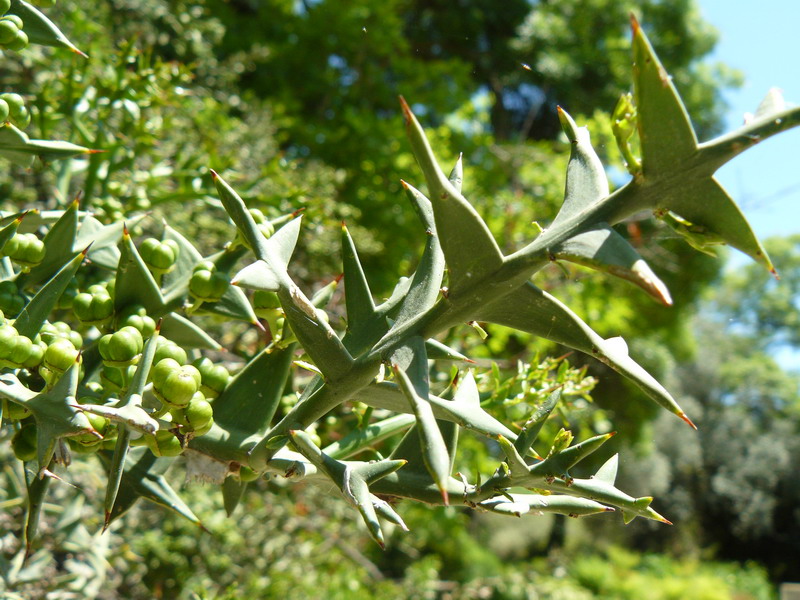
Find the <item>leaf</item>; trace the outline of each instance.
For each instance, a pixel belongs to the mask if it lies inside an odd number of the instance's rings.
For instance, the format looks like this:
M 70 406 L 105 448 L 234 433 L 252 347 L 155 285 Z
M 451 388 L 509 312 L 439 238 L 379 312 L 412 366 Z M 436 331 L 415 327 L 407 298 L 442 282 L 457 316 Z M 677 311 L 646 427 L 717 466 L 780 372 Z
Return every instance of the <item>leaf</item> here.
M 429 339 L 425 341 L 426 350 L 428 358 L 432 360 L 438 360 L 461 361 L 471 363 L 475 362 L 451 347 L 449 347 L 435 339 Z
M 671 210 L 690 223 L 687 233 L 697 238 L 698 243 L 702 244 L 705 237 L 712 243 L 717 243 L 721 240 L 746 254 L 772 271 L 774 270 L 766 252 L 756 237 L 747 221 L 734 201 L 714 177 L 710 177 L 688 184 L 678 193 L 665 195 L 656 206 L 656 214 Z
M 263 242 L 262 252 L 265 255 L 255 262 L 239 271 L 232 280 L 233 285 L 239 286 L 247 289 L 276 292 L 283 287 L 288 288 L 291 284 L 287 271 L 289 263 L 298 239 L 302 217 L 298 217 L 277 230 L 271 237 Z
M 436 418 L 451 421 L 465 428 L 490 437 L 501 435 L 514 440 L 518 437 L 504 425 L 481 408 L 477 387 L 469 371 L 463 378 L 453 400 L 446 400 L 433 395 L 428 397 Z M 396 384 L 387 382 L 369 384 L 354 394 L 353 399 L 374 407 L 398 412 L 411 413 L 411 408 L 403 393 Z
M 177 293 L 184 297 L 188 292 L 188 284 L 195 266 L 203 260 L 203 256 L 188 239 L 166 223 L 164 223 L 163 241 L 170 240 L 174 241 L 179 247 L 178 255 L 173 268 L 162 276 L 161 282 L 166 298 Z
M 341 240 L 342 248 L 342 258 L 345 288 L 345 303 L 347 314 L 347 332 L 343 341 L 347 350 L 354 354 L 362 352 L 374 343 L 374 338 L 379 338 L 381 333 L 376 331 L 381 325 L 382 317 L 377 313 L 370 288 L 362 267 L 355 244 L 348 230 L 343 223 Z
M 54 308 L 62 294 L 73 280 L 76 273 L 86 256 L 88 249 L 87 248 L 62 267 L 45 285 L 41 287 L 16 318 L 15 327 L 20 335 L 24 335 L 32 340 L 39 332 L 43 324 Z
M 591 145 L 588 128 L 584 127 L 579 128 L 570 116 L 559 107 L 558 112 L 562 127 L 571 144 L 571 154 L 567 169 L 565 196 L 564 202 L 551 227 L 569 219 L 576 217 L 586 207 L 609 195 L 609 187 L 604 168 Z
M 628 356 L 627 347 L 602 338 L 568 308 L 549 294 L 527 283 L 509 294 L 479 310 L 478 320 L 491 322 L 528 332 L 593 356 L 633 381 L 653 400 L 694 427 L 692 423 L 670 394 L 638 364 Z
M 437 423 L 431 406 L 427 398 L 419 396 L 419 390 L 428 387 L 418 380 L 413 382 L 407 373 L 397 365 L 392 366 L 400 388 L 411 406 L 417 420 L 419 439 L 425 464 L 430 474 L 440 491 L 445 505 L 449 503 L 446 482 L 449 477 L 451 461 L 449 456 L 448 449 Z M 423 356 L 417 360 L 424 358 L 424 349 Z
M 480 507 L 499 514 L 520 517 L 526 514 L 533 514 L 540 515 L 546 513 L 553 513 L 575 517 L 614 511 L 614 509 L 592 500 L 562 495 L 518 494 L 509 494 L 488 499 L 479 503 Z
M 372 423 L 362 428 L 354 429 L 343 438 L 325 447 L 323 452 L 335 459 L 344 459 L 354 455 L 363 450 L 371 447 L 375 444 L 401 432 L 408 430 L 416 421 L 412 414 L 402 414 L 393 416 L 378 422 Z
M 222 490 L 224 508 L 228 517 L 232 515 L 238 505 L 241 498 L 248 484 L 234 477 L 227 477 L 221 486 Z
M 27 506 L 25 522 L 24 539 L 26 550 L 26 556 L 30 555 L 32 543 L 35 538 L 45 498 L 51 481 L 50 477 L 41 477 L 35 476 L 29 477 L 26 472 L 25 478 L 27 489 L 27 497 L 26 502 Z
M 269 430 L 272 419 L 279 406 L 289 376 L 294 355 L 294 347 L 280 349 L 264 349 L 247 363 L 243 368 L 230 382 L 213 404 L 215 423 L 226 429 L 233 429 L 249 435 L 254 435 L 260 438 Z
M 638 116 L 638 124 L 644 177 L 649 178 L 670 175 L 681 169 L 681 165 L 691 158 L 697 150 L 697 139 L 685 108 L 669 76 L 656 55 L 650 43 L 635 18 L 631 17 L 633 32 L 633 57 L 634 93 Z
M 163 318 L 161 331 L 164 336 L 179 345 L 188 348 L 199 348 L 215 350 L 221 349 L 220 344 L 208 335 L 205 330 L 179 314 L 172 312 L 165 315 Z
M 123 515 L 141 498 L 145 499 L 169 509 L 191 522 L 201 526 L 201 522 L 170 485 L 163 475 L 176 460 L 172 458 L 157 457 L 145 448 L 135 448 L 128 454 L 118 494 L 111 513 L 109 524 Z
M 115 296 L 115 310 L 118 312 L 131 305 L 143 305 L 147 310 L 149 314 L 162 316 L 165 312 L 165 302 L 159 286 L 140 256 L 126 228 L 123 232 L 121 247 L 121 255 L 116 275 Z
M 0 126 L 0 155 L 17 165 L 24 168 L 31 168 L 35 159 L 34 155 L 27 151 L 27 146 L 29 139 L 27 135 L 13 125 L 9 123 Z
M 404 182 L 402 182 L 410 198 L 424 216 L 423 221 L 428 223 L 427 238 L 425 248 L 417 268 L 412 278 L 410 287 L 400 306 L 394 327 L 399 327 L 403 324 L 424 313 L 434 305 L 439 295 L 445 268 L 445 260 L 433 221 L 432 209 L 428 200 L 419 192 Z
M 528 454 L 534 441 L 535 441 L 544 424 L 554 409 L 561 398 L 562 390 L 559 388 L 551 393 L 544 402 L 527 421 L 520 432 L 514 444 L 517 451 L 520 455 L 524 456 Z
M 57 141 L 30 139 L 27 135 L 10 123 L 0 124 L 0 155 L 24 168 L 30 168 L 33 164 L 35 156 L 40 156 L 43 161 L 69 158 L 85 154 L 92 154 L 102 151 L 94 150 L 63 141 Z
M 42 392 L 25 402 L 24 406 L 32 412 L 37 426 L 37 456 L 39 471 L 39 477 L 43 477 L 46 468 L 52 460 L 56 445 L 61 438 L 89 433 L 101 437 L 94 429 L 83 412 L 75 408 L 78 382 L 80 377 L 80 367 L 77 360 L 59 379 L 51 390 Z
M 644 290 L 655 299 L 668 306 L 673 303 L 666 285 L 660 280 L 636 251 L 623 237 L 607 224 L 603 223 L 568 239 L 553 250 L 554 257 L 599 270 L 630 281 Z
M 596 436 L 562 450 L 558 451 L 530 467 L 529 472 L 531 476 L 548 478 L 558 477 L 568 482 L 572 479 L 568 471 L 572 467 L 599 448 L 616 434 L 610 433 Z
M 32 286 L 48 280 L 66 264 L 70 262 L 83 248 L 75 249 L 78 227 L 78 201 L 76 198 L 47 232 L 43 240 L 45 248 L 45 256 L 41 263 L 32 268 L 24 277 L 24 286 Z
M 610 485 L 614 485 L 616 479 L 618 468 L 619 458 L 619 454 L 615 454 L 604 463 L 593 477 Z
M 118 247 L 119 242 L 122 236 L 125 223 L 120 221 L 104 225 L 90 214 L 85 213 L 78 230 L 77 237 L 73 246 L 73 252 L 91 245 L 87 257 L 94 264 L 110 270 L 116 270 L 119 262 L 120 254 Z M 146 215 L 139 215 L 127 217 L 127 222 L 132 227 L 136 226 Z
M 437 163 L 424 132 L 405 101 L 401 98 L 401 105 L 412 150 L 426 180 L 430 199 L 433 205 L 437 231 L 449 271 L 450 293 L 456 294 L 500 268 L 503 262 L 503 256 L 494 238 L 483 220 L 465 198 L 454 188 Z
M 0 231 L 0 249 L 2 249 L 7 242 L 16 234 L 23 219 L 28 213 L 28 211 L 15 215 L 6 225 L 5 223 L 6 219 L 2 219 L 4 223 L 0 223 L 1 228 Z
M 55 24 L 36 8 L 23 0 L 12 0 L 9 13 L 19 16 L 24 24 L 24 30 L 30 43 L 65 48 L 88 59 L 86 54 L 79 50 L 59 29 Z

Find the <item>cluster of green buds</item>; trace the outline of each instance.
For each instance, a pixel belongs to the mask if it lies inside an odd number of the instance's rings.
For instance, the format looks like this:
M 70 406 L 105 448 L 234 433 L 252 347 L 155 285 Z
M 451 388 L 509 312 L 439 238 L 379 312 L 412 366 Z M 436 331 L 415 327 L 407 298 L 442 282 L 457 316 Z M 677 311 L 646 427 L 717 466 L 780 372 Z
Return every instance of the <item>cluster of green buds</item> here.
M 98 346 L 104 365 L 119 368 L 126 368 L 137 363 L 143 349 L 144 344 L 142 333 L 136 328 L 132 326 L 124 326 L 114 333 L 108 334 L 100 338 Z
M 0 48 L 19 51 L 27 47 L 29 42 L 27 34 L 23 30 L 24 23 L 19 16 L 11 14 L 7 14 L 11 7 L 11 0 L 0 0 L 0 15 L 5 15 L 0 18 Z
M 229 279 L 225 274 L 218 271 L 216 265 L 210 261 L 202 261 L 194 267 L 189 283 L 189 292 L 198 302 L 215 302 L 220 300 L 227 290 L 229 285 Z
M 3 246 L 0 250 L 0 256 L 5 256 L 20 266 L 24 269 L 29 269 L 41 263 L 45 256 L 46 250 L 43 242 L 34 233 L 15 233 Z
M 29 125 L 31 120 L 31 116 L 23 98 L 20 94 L 8 92 L 0 95 L 0 122 L 4 123 L 9 122 L 21 129 L 23 129 Z M 4 18 L 0 20 L 0 37 L 2 34 L 4 24 L 9 22 Z
M 0 366 L 15 369 L 23 369 L 33 370 L 41 364 L 45 354 L 46 345 L 39 341 L 34 341 L 24 335 L 20 335 L 14 325 L 0 313 Z
M 139 252 L 142 259 L 153 274 L 160 276 L 172 270 L 177 260 L 180 253 L 180 246 L 173 240 L 167 240 L 161 241 L 155 238 L 146 238 L 139 247 Z
M 101 284 L 96 284 L 91 286 L 84 292 L 77 294 L 72 301 L 72 309 L 75 316 L 82 324 L 98 326 L 108 322 L 114 314 L 114 301 L 109 289 Z

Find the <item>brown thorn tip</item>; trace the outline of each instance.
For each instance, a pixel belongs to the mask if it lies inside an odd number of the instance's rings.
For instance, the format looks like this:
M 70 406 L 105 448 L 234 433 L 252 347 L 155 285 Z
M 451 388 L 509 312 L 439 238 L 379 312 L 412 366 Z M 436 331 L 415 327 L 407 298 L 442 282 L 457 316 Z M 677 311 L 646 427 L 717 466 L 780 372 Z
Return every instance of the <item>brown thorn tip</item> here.
M 82 251 L 82 255 L 85 257 L 88 253 L 94 242 L 93 240 L 92 242 L 90 242 L 88 246 Z
M 209 529 L 204 526 L 201 522 L 198 522 L 197 524 L 200 529 L 204 532 L 210 534 L 212 533 Z
M 440 488 L 441 496 L 442 494 L 443 503 L 445 506 L 449 506 L 449 496 L 447 490 L 443 488 Z
M 699 429 L 697 427 L 692 421 L 685 413 L 682 412 L 678 414 L 680 418 L 695 430 Z
M 635 36 L 638 32 L 640 28 L 639 22 L 633 12 L 631 12 L 630 15 L 630 19 L 632 31 L 633 35 Z
M 263 324 L 260 321 L 256 320 L 255 321 L 251 323 L 256 326 L 262 333 L 266 333 L 266 329 Z
M 780 276 L 774 267 L 770 267 L 770 272 L 776 280 L 780 280 L 781 279 Z
M 401 178 L 400 182 L 405 191 L 409 189 L 409 184 L 403 180 Z
M 127 227 L 127 223 L 123 223 L 123 235 L 126 236 L 130 237 L 129 231 Z
M 160 317 L 157 322 L 155 331 L 158 332 L 160 332 L 163 322 L 163 317 Z
M 561 114 L 564 112 L 560 105 L 557 105 L 557 111 L 560 115 Z
M 336 284 L 340 283 L 341 281 L 344 277 L 344 273 L 339 273 L 334 280 Z
M 215 180 L 219 177 L 217 173 L 214 169 L 209 169 L 213 179 Z

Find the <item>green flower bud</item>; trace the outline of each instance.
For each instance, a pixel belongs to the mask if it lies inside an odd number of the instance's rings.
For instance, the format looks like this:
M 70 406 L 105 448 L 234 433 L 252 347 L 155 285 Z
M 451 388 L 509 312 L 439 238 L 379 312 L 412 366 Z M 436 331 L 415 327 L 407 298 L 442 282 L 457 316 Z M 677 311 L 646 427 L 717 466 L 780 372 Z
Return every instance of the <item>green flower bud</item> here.
M 227 276 L 221 273 L 217 272 L 215 265 L 208 261 L 203 261 L 194 268 L 189 284 L 189 291 L 191 295 L 200 300 L 210 302 L 218 301 L 225 293 L 229 285 L 229 281 Z
M 206 400 L 202 393 L 198 391 L 191 399 L 188 405 L 184 408 L 171 410 L 173 421 L 182 425 L 197 436 L 203 435 L 208 432 L 213 424 L 213 409 L 211 403 Z
M 78 351 L 70 341 L 61 337 L 52 342 L 47 348 L 44 354 L 43 365 L 45 367 L 54 373 L 61 374 L 71 367 L 78 357 Z
M 148 338 L 152 336 L 155 331 L 156 322 L 148 315 L 146 309 L 140 305 L 135 305 L 127 308 L 120 314 L 118 324 L 119 328 L 130 326 L 139 330 L 143 338 Z
M 135 327 L 127 326 L 114 333 L 103 336 L 100 340 L 98 346 L 101 357 L 106 365 L 119 367 L 126 366 L 137 363 L 143 348 L 143 341 L 142 334 Z
M 11 4 L 11 0 L 0 0 L 0 16 L 4 15 L 10 10 Z
M 23 21 L 18 15 L 11 14 L 3 16 L 1 20 L 4 21 L 12 22 L 16 27 L 19 30 L 23 29 L 24 25 Z
M 0 45 L 6 45 L 16 39 L 17 35 L 20 30 L 14 21 L 8 18 L 0 19 Z
M 5 244 L 0 252 L 22 266 L 29 268 L 37 265 L 43 260 L 46 252 L 44 244 L 35 234 L 29 233 L 17 233 L 10 239 Z
M 22 364 L 22 366 L 30 371 L 32 371 L 42 364 L 47 345 L 43 342 L 39 341 L 40 342 L 34 342 L 27 359 Z
M 220 395 L 224 390 L 230 377 L 228 370 L 223 365 L 215 365 L 211 360 L 206 357 L 202 357 L 193 361 L 192 365 L 196 367 L 201 375 L 201 390 L 204 394 L 206 398 L 213 399 Z
M 114 311 L 114 304 L 113 300 L 106 290 L 100 286 L 92 286 L 88 291 L 77 294 L 74 299 L 72 308 L 76 318 L 85 324 L 92 325 L 98 325 L 103 323 L 110 319 Z M 94 292 L 90 291 L 94 288 Z
M 6 44 L 7 48 L 14 51 L 19 51 L 25 48 L 29 45 L 29 39 L 25 31 L 19 30 L 14 40 Z M 26 108 L 26 113 L 27 121 L 18 121 L 16 124 L 20 127 L 25 128 L 30 122 L 30 116 Z
M 11 325 L 6 322 L 2 325 L 0 325 L 0 360 L 9 360 L 16 345 L 16 340 L 18 336 L 17 330 Z
M 0 99 L 0 123 L 4 123 L 8 121 L 10 112 L 8 104 L 4 100 Z M 3 26 L 3 22 L 0 20 L 0 37 L 2 34 Z
M 160 362 L 153 371 L 153 387 L 157 397 L 172 408 L 182 408 L 188 405 L 193 396 L 200 389 L 201 378 L 200 374 L 195 367 L 188 365 L 181 366 L 171 359 L 165 359 Z M 166 367 L 161 366 L 167 363 Z
M 157 347 L 154 358 L 153 363 L 158 364 L 165 359 L 169 358 L 172 359 L 181 365 L 187 364 L 188 359 L 186 351 L 174 342 L 166 338 L 160 337 L 157 342 Z
M 172 269 L 180 253 L 180 248 L 176 241 L 170 240 L 160 241 L 154 238 L 148 238 L 140 245 L 139 252 L 143 260 L 150 270 L 158 274 L 166 273 Z
M 27 462 L 36 459 L 37 455 L 37 430 L 35 424 L 30 423 L 25 425 L 16 433 L 12 439 L 12 447 L 15 455 L 19 460 Z
M 171 432 L 164 430 L 160 430 L 153 436 L 146 436 L 146 444 L 153 454 L 159 457 L 172 457 L 180 455 L 183 451 L 182 443 Z

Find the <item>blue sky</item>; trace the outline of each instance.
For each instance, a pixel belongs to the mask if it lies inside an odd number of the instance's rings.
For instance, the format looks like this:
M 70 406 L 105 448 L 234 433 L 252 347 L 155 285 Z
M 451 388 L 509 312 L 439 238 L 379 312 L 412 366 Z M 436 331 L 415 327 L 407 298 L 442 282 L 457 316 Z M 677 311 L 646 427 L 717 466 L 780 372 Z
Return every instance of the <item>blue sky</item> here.
M 720 32 L 719 41 L 713 58 L 741 70 L 745 77 L 745 84 L 741 89 L 725 94 L 730 106 L 728 117 L 729 129 L 740 124 L 744 113 L 753 111 L 771 86 L 783 89 L 785 99 L 791 104 L 800 104 L 800 0 L 698 0 L 702 16 Z M 759 238 L 800 232 L 800 128 L 770 139 L 741 155 L 718 171 L 717 177 L 742 208 Z

